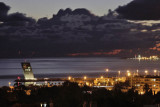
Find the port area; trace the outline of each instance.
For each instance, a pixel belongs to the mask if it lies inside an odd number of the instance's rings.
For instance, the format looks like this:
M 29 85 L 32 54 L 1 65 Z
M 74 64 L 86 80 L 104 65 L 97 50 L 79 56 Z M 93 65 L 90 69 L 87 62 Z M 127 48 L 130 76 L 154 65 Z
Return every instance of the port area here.
M 159 98 L 160 86 L 160 76 L 155 74 L 156 75 L 133 75 L 129 72 L 128 71 L 128 75 L 120 77 L 116 76 L 118 77 L 101 76 L 98 78 L 90 78 L 86 76 L 80 78 L 76 78 L 69 76 L 65 78 L 45 78 L 23 79 L 19 79 L 15 80 L 15 84 L 13 86 L 9 81 L 9 87 L 3 87 L 2 90 L 7 91 L 6 95 L 8 95 L 7 99 L 15 105 L 20 105 L 22 107 L 33 107 L 33 105 L 36 105 L 36 107 L 48 107 L 48 105 L 64 104 L 62 107 L 65 107 L 66 101 L 68 102 L 66 103 L 71 105 L 66 107 L 72 107 L 71 104 L 72 105 L 75 100 L 70 101 L 70 98 L 76 99 L 74 98 L 80 99 L 81 102 L 77 103 L 76 103 L 74 107 L 77 107 L 77 104 L 81 104 L 85 107 L 89 107 L 90 106 L 86 106 L 87 104 L 91 105 L 90 107 L 96 107 L 100 107 L 101 103 L 99 103 L 101 96 L 108 96 L 113 99 L 112 106 L 110 107 L 117 107 L 118 105 L 114 106 L 114 101 L 120 101 L 120 103 L 122 103 L 126 101 L 130 98 L 132 98 L 129 103 L 130 105 L 124 106 L 122 107 L 136 107 L 131 105 L 138 104 L 144 105 L 144 107 L 149 104 L 154 106 L 152 107 L 158 107 L 156 106 L 160 104 L 158 103 L 160 102 L 152 103 L 156 99 Z M 15 102 L 19 100 L 21 100 L 26 103 L 17 102 Z M 108 104 L 108 99 L 107 99 L 103 101 Z M 150 104 L 146 98 L 148 99 L 152 101 Z M 92 100 L 92 98 L 97 98 L 97 100 Z M 127 95 L 123 101 L 122 98 Z M 117 96 L 120 96 L 119 99 L 117 99 Z M 32 102 L 33 103 L 28 103 L 28 101 Z M 52 107 L 57 107 L 55 106 L 49 106 Z M 107 97 L 102 97 L 105 98 L 109 98 Z M 34 100 L 37 99 L 36 101 Z M 59 99 L 61 100 L 56 100 Z M 137 102 L 132 102 L 135 101 Z M 145 101 L 147 102 L 142 102 Z
M 70 77 L 64 78 L 43 78 L 27 79 L 29 80 L 23 79 L 16 79 L 15 82 L 14 86 L 11 88 L 20 86 L 22 85 L 28 87 L 36 86 L 41 87 L 45 87 L 62 86 L 66 82 L 71 82 L 76 83 L 79 85 L 77 86 L 83 87 L 85 86 L 99 88 L 105 88 L 108 90 L 112 90 L 118 85 L 122 86 L 121 87 L 121 91 L 126 92 L 131 89 L 134 88 L 134 90 L 138 92 L 140 94 L 144 94 L 145 92 L 144 88 L 147 86 L 148 86 L 148 89 L 151 89 L 153 93 L 154 94 L 158 94 L 156 93 L 160 92 L 160 76 L 156 75 L 125 75 L 127 76 L 119 77 L 104 77 L 102 76 L 98 78 L 89 78 L 86 76 L 85 76 L 82 78 L 75 78 L 68 76 Z
M 159 60 L 160 58 L 157 56 L 149 56 L 149 57 L 138 55 L 137 57 L 136 54 L 134 58 L 129 58 L 127 59 L 140 60 Z
M 68 78 L 41 78 L 27 79 L 16 79 L 15 82 L 21 84 L 25 85 L 26 86 L 47 86 L 45 85 L 50 86 L 56 86 L 54 85 L 58 86 L 63 85 L 63 83 L 67 81 L 71 82 L 75 82 L 79 84 L 79 86 L 85 86 L 83 85 L 93 86 L 94 82 L 94 80 L 97 78 L 89 78 L 85 76 L 82 78 L 74 78 L 69 76 Z

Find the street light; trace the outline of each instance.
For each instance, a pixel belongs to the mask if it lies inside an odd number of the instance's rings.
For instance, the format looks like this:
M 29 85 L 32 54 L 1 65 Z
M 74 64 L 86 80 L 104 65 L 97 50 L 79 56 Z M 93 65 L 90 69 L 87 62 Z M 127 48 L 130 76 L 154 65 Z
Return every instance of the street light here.
M 109 69 L 107 68 L 106 70 L 107 74 L 107 78 L 108 76 Z
M 7 83 L 9 84 L 9 88 L 11 84 L 11 83 L 12 82 Z
M 86 81 L 85 81 L 87 78 L 88 77 L 84 76 L 84 85 L 86 85 Z
M 108 70 L 110 69 L 106 69 L 106 72 L 110 71 Z
M 154 70 L 154 74 L 156 77 L 157 71 L 157 70 Z
M 118 74 L 120 78 L 120 75 L 121 71 L 118 71 Z
M 101 76 L 101 79 L 103 79 L 103 76 Z
M 84 76 L 84 80 L 88 79 L 86 78 L 88 77 Z
M 71 80 L 71 77 L 69 75 L 68 80 Z
M 131 74 L 129 70 L 127 70 L 127 76 L 131 76 Z
M 131 89 L 132 87 L 132 76 L 129 70 L 127 73 L 128 78 L 129 77 L 131 81 Z
M 129 72 L 126 74 L 129 76 L 131 76 L 131 73 Z
M 139 70 L 137 68 L 136 72 L 137 70 L 137 75 L 138 77 Z
M 145 69 L 145 74 L 148 75 L 148 71 L 146 70 Z

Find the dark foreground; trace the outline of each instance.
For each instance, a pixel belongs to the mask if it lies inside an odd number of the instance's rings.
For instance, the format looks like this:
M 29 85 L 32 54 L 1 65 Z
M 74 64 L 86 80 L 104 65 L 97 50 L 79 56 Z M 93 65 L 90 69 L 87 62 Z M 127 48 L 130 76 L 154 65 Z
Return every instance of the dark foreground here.
M 103 88 L 91 88 L 86 86 L 82 87 L 79 87 L 77 83 L 66 82 L 62 85 L 64 86 L 43 87 L 26 87 L 22 85 L 17 87 L 12 91 L 11 91 L 9 87 L 4 87 L 0 88 L 0 107 L 41 107 L 41 104 L 43 104 L 43 107 L 45 107 L 44 104 L 48 107 L 142 107 L 146 105 L 158 105 L 160 102 L 160 93 L 156 94 L 157 95 L 152 95 L 152 90 L 145 88 L 146 92 L 144 95 L 140 95 L 136 92 L 134 92 L 134 89 L 130 89 L 127 93 L 121 92 L 121 87 L 119 84 L 115 85 L 114 89 L 111 91 L 107 90 Z

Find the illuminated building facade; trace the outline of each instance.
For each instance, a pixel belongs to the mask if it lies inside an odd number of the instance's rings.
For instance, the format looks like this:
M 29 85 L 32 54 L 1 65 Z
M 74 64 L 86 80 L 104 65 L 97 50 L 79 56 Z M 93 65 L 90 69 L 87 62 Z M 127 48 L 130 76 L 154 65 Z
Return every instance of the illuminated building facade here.
M 24 79 L 27 80 L 34 80 L 35 78 L 34 79 L 34 74 L 33 74 L 31 66 L 29 62 L 23 62 L 21 63 L 24 75 Z M 34 82 L 25 82 L 25 86 L 33 85 L 36 83 Z
M 107 89 L 112 90 L 112 89 L 116 83 L 121 82 L 125 82 L 126 81 L 126 77 L 114 77 L 108 78 L 110 77 L 106 78 L 100 77 L 101 78 L 96 78 L 94 81 L 94 86 L 97 87 L 103 87 Z
M 145 93 L 144 86 L 146 83 L 149 87 L 149 89 L 152 89 L 153 94 L 158 94 L 156 93 L 160 91 L 160 77 L 158 76 L 136 76 L 134 77 L 133 77 L 131 81 L 132 81 L 132 84 L 131 85 L 135 88 L 136 92 L 137 90 L 139 94 L 144 94 Z
M 26 80 L 29 79 L 34 79 L 34 77 L 30 63 L 26 62 L 22 62 L 21 64 L 23 69 L 24 77 Z

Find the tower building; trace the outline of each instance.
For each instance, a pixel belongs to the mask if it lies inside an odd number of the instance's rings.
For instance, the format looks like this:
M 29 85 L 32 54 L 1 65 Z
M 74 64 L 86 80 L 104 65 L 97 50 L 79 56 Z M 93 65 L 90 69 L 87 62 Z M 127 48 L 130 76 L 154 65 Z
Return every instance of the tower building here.
M 23 62 L 21 63 L 23 70 L 25 80 L 30 80 L 34 79 L 34 77 L 31 66 L 29 62 Z

